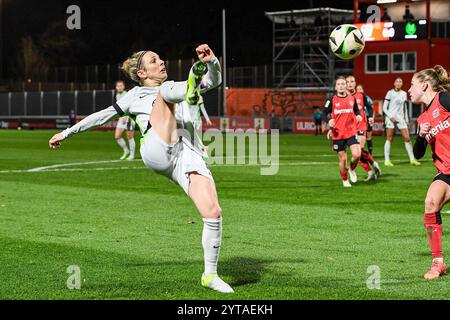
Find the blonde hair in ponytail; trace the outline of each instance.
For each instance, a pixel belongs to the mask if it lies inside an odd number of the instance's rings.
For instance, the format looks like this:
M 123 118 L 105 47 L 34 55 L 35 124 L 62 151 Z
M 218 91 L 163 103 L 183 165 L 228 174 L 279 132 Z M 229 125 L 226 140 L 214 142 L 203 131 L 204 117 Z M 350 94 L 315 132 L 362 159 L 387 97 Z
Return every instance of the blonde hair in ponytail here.
M 450 91 L 450 78 L 447 71 L 440 65 L 437 65 L 433 68 L 425 69 L 415 74 L 415 76 L 420 82 L 424 82 L 428 81 L 432 87 L 435 92 L 446 92 Z
M 121 69 L 129 78 L 135 82 L 140 83 L 140 79 L 137 73 L 142 67 L 142 60 L 143 56 L 149 51 L 140 51 L 138 52 L 134 52 L 132 56 L 122 63 Z

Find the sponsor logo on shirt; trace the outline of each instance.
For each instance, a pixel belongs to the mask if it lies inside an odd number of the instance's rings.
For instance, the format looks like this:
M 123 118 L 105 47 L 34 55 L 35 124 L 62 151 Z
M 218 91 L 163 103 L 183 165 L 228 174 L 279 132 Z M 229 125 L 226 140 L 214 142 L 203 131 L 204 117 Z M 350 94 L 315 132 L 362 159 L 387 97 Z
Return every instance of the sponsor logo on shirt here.
M 338 115 L 341 114 L 346 114 L 355 112 L 352 110 L 354 109 L 342 109 L 340 110 L 334 110 L 334 114 Z
M 440 120 L 439 124 L 432 128 L 426 136 L 426 139 L 428 142 L 438 134 L 448 128 L 450 128 L 450 122 L 447 120 L 443 122 L 441 121 Z

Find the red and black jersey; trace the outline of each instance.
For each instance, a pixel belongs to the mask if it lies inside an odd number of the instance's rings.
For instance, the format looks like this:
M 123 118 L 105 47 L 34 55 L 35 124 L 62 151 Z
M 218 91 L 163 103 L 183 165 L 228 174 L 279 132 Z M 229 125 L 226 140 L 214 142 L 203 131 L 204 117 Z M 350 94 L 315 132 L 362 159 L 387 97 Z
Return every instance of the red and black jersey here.
M 367 131 L 367 118 L 365 110 L 364 111 L 366 104 L 366 99 L 365 95 L 359 92 L 356 92 L 353 96 L 355 99 L 357 103 L 360 113 L 360 114 L 363 119 L 361 122 L 357 123 L 357 131 Z
M 327 116 L 331 113 L 331 118 L 335 120 L 335 124 L 332 130 L 332 140 L 348 139 L 353 136 L 355 136 L 357 132 L 356 123 L 356 115 L 360 115 L 359 111 L 358 106 L 354 97 L 350 95 L 344 97 L 340 97 L 335 95 L 332 99 L 327 101 L 323 114 L 325 121 Z
M 426 110 L 418 119 L 419 131 L 421 125 L 425 123 L 430 123 L 430 128 L 429 132 L 425 137 L 427 143 L 431 146 L 434 163 L 439 173 L 450 174 L 450 92 L 446 92 L 444 93 L 438 93 Z M 421 156 L 425 153 L 424 147 L 422 152 L 418 155 Z M 419 143 L 424 141 L 424 139 L 418 139 Z M 417 148 L 415 145 L 415 155 L 417 152 Z

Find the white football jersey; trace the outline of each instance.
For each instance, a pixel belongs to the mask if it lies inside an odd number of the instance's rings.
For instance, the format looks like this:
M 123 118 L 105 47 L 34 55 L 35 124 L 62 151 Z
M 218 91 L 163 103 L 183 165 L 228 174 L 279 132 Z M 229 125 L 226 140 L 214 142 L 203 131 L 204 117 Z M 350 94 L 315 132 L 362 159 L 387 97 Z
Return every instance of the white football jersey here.
M 142 133 L 146 131 L 155 100 L 156 100 L 160 87 L 141 87 L 137 86 L 127 92 L 127 94 L 117 101 L 117 104 L 122 111 L 125 115 L 130 116 L 135 120 Z
M 384 102 L 383 107 L 383 112 L 390 118 L 394 117 L 396 118 L 405 119 L 406 115 L 405 109 L 406 109 L 407 94 L 404 90 L 396 91 L 392 89 L 387 92 Z

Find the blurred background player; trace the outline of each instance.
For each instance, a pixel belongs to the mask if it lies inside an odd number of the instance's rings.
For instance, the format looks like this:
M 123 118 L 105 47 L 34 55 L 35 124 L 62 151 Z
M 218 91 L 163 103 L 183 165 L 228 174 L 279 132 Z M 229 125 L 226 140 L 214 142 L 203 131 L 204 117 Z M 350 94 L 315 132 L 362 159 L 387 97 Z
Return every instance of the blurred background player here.
M 402 90 L 403 82 L 402 78 L 396 78 L 394 82 L 394 88 L 387 92 L 383 105 L 383 113 L 385 114 L 386 140 L 384 149 L 385 161 L 385 166 L 392 167 L 394 166 L 390 159 L 391 144 L 393 140 L 395 131 L 395 126 L 397 126 L 402 135 L 407 153 L 409 157 L 411 165 L 417 166 L 422 164 L 414 158 L 414 156 L 408 126 L 408 120 L 406 108 L 407 94 L 406 92 Z
M 339 167 L 344 187 L 352 187 L 348 179 L 347 156 L 346 148 L 349 147 L 352 155 L 350 163 L 350 170 L 354 172 L 360 159 L 361 149 L 357 135 L 357 122 L 363 121 L 359 109 L 354 97 L 347 93 L 346 80 L 344 77 L 338 77 L 335 86 L 336 94 L 326 103 L 323 114 L 323 121 L 328 123 L 331 129 L 327 135 L 332 137 L 333 149 L 336 152 L 339 159 Z M 328 121 L 328 115 L 331 115 L 331 119 Z
M 71 127 L 75 125 L 76 123 L 76 114 L 74 110 L 70 110 L 69 115 L 69 126 Z
M 115 132 L 115 139 L 119 145 L 123 150 L 123 154 L 119 160 L 124 160 L 126 159 L 130 161 L 135 159 L 135 154 L 136 144 L 134 138 L 134 123 L 129 117 L 125 116 L 120 118 L 119 117 L 117 124 Z M 121 80 L 116 82 L 115 89 L 115 101 L 117 102 L 127 94 L 127 92 L 125 89 L 125 83 Z M 129 149 L 126 143 L 122 136 L 124 131 L 126 131 L 127 139 L 128 137 Z
M 375 116 L 373 106 L 373 100 L 364 92 L 364 88 L 362 84 L 359 84 L 356 89 L 356 90 L 362 94 L 364 94 L 367 100 L 367 102 L 370 106 L 373 112 L 370 114 L 368 109 L 366 108 L 365 110 L 367 118 L 367 127 L 366 140 L 368 151 L 372 156 L 373 152 L 373 143 L 372 139 L 373 127 L 369 120 L 371 118 L 375 119 Z
M 423 70 L 415 74 L 412 80 L 409 92 L 412 102 L 417 104 L 422 103 L 427 105 L 426 111 L 418 118 L 418 136 L 414 146 L 414 155 L 419 159 L 423 157 L 425 153 L 427 145 L 431 145 L 433 160 L 438 172 L 430 186 L 427 193 L 425 203 L 424 223 L 429 244 L 433 260 L 431 268 L 424 276 L 425 279 L 430 280 L 435 279 L 446 273 L 446 266 L 442 252 L 442 226 L 441 209 L 446 203 L 450 201 L 450 120 L 450 79 L 446 70 L 442 66 L 438 65 L 433 68 Z
M 366 142 L 366 135 L 368 123 L 373 124 L 373 117 L 367 118 L 366 114 L 366 110 L 371 115 L 373 115 L 373 109 L 372 104 L 369 103 L 366 95 L 356 91 L 356 78 L 352 75 L 345 77 L 347 86 L 348 93 L 354 97 L 358 106 L 362 118 L 361 122 L 357 123 L 357 129 L 358 139 L 361 146 L 361 157 L 359 162 L 362 167 L 367 173 L 368 175 L 365 181 L 376 179 L 381 175 L 381 171 L 378 164 L 370 153 L 364 149 Z M 357 179 L 356 172 L 353 170 L 349 171 L 351 181 L 356 183 Z
M 315 125 L 315 135 L 321 134 L 322 132 L 322 112 L 320 108 L 321 107 L 315 106 L 314 109 L 313 117 Z

